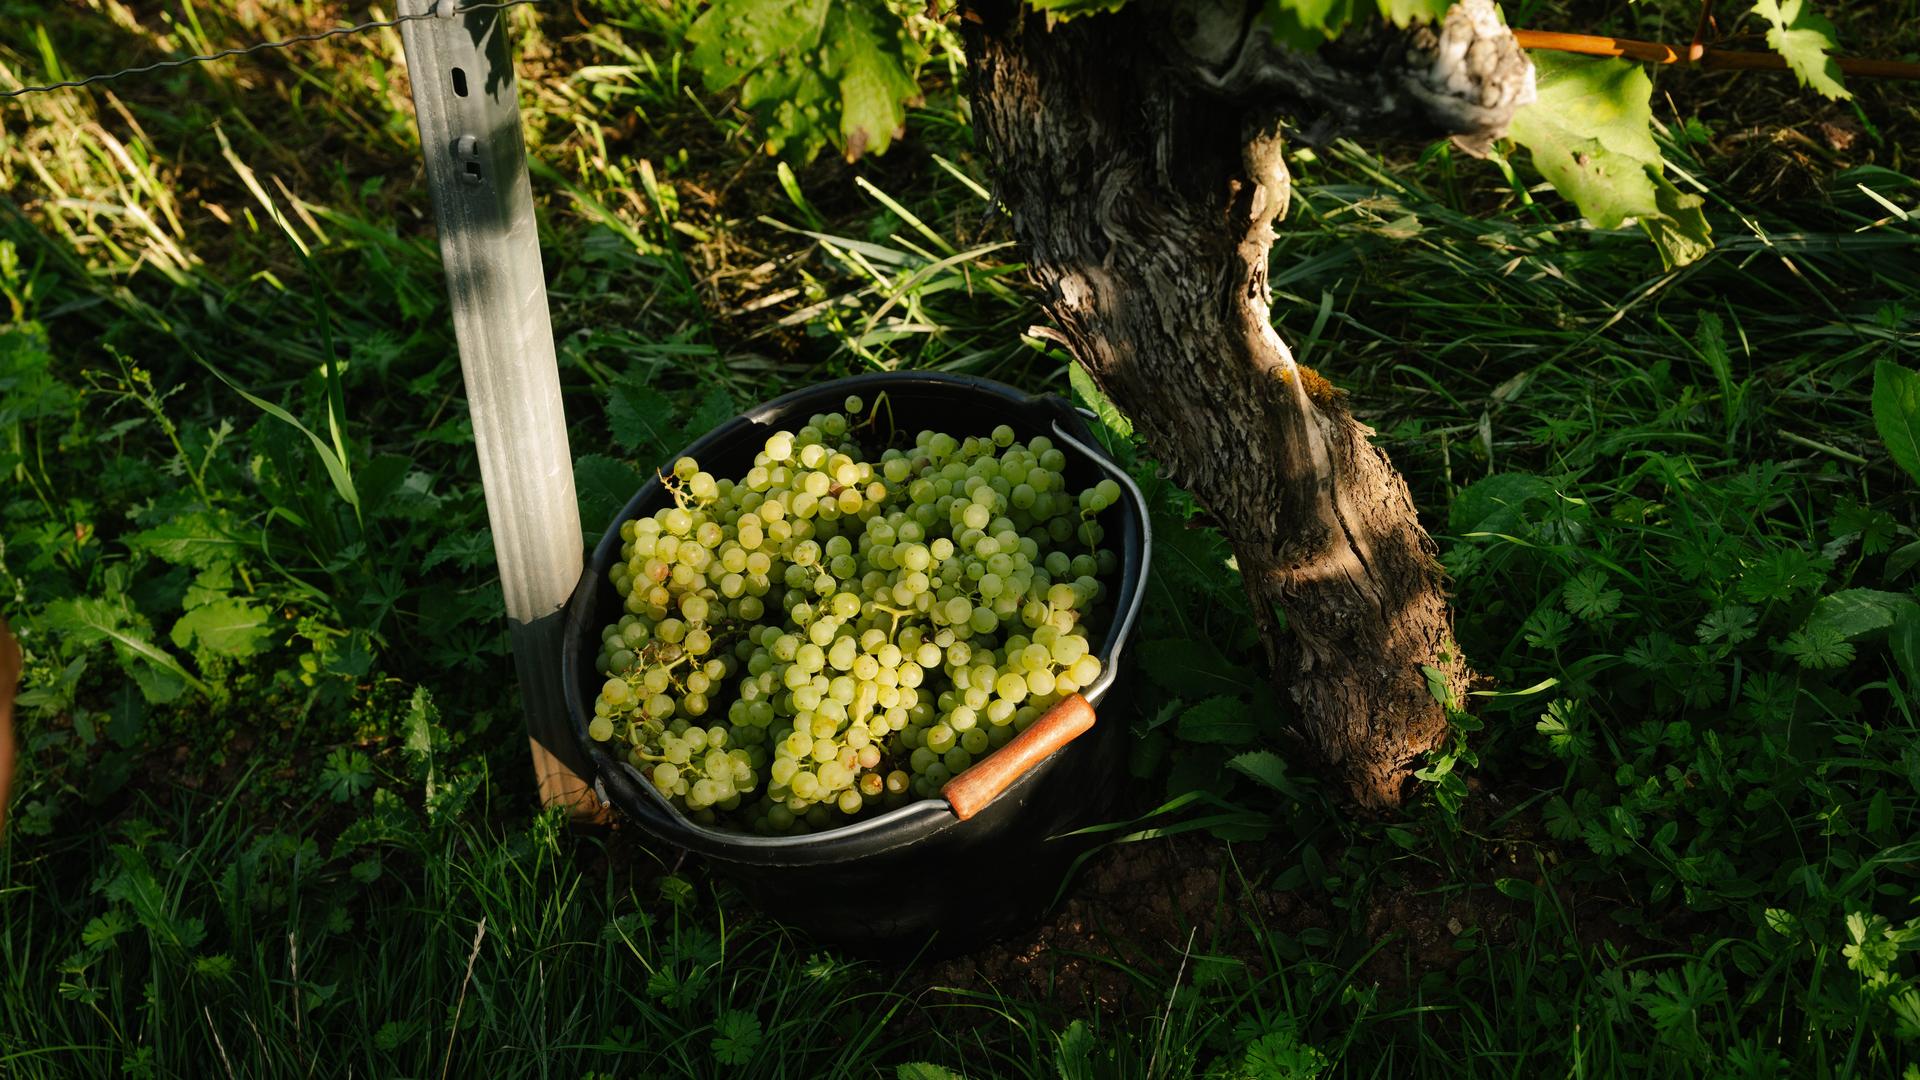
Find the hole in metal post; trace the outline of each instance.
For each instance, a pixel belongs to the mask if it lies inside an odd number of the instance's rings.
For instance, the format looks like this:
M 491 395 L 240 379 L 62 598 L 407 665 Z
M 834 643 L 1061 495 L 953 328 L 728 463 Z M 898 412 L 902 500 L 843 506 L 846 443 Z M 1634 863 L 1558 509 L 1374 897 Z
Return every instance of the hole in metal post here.
M 455 67 L 451 69 L 452 84 L 455 95 L 463 98 L 468 96 L 468 87 L 466 74 L 462 68 Z
M 478 182 L 482 176 L 481 168 L 478 162 L 472 161 L 465 162 L 465 169 L 466 179 L 470 182 Z

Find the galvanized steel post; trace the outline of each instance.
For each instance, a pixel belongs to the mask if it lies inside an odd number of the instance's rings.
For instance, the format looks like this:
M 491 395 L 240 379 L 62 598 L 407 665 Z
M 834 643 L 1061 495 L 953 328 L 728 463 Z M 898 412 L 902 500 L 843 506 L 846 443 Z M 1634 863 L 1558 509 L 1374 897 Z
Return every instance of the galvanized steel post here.
M 406 22 L 401 30 L 505 604 L 541 797 L 585 813 L 598 808 L 582 777 L 588 773 L 570 733 L 559 677 L 560 610 L 581 573 L 583 552 L 570 454 L 529 181 L 506 18 L 502 9 L 453 14 L 456 0 L 399 0 L 401 14 L 440 14 Z

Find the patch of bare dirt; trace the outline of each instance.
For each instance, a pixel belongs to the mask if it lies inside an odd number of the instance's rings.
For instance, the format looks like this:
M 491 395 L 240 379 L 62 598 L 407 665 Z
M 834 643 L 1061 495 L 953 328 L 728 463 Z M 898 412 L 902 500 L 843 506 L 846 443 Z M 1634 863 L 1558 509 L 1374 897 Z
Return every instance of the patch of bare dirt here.
M 1260 969 L 1265 963 L 1255 924 L 1329 927 L 1327 913 L 1256 883 L 1271 876 L 1254 870 L 1269 860 L 1263 845 L 1229 845 L 1215 840 L 1184 837 L 1179 840 L 1118 845 L 1096 855 L 1056 912 L 1040 926 L 968 955 L 941 961 L 922 970 L 925 980 L 933 987 L 1051 1003 L 1075 1014 L 1127 1015 L 1164 1007 L 1165 986 L 1198 955 L 1228 956 Z M 1143 988 L 1129 970 L 1148 976 L 1153 985 Z

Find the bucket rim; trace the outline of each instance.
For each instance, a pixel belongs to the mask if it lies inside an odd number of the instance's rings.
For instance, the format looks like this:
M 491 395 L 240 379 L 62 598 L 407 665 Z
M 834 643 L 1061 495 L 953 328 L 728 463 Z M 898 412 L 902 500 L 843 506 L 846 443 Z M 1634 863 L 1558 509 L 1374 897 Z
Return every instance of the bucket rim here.
M 903 847 L 964 824 L 943 797 L 920 798 L 876 816 L 822 831 L 784 836 L 770 836 L 712 828 L 689 820 L 630 764 L 606 751 L 588 736 L 580 691 L 587 612 L 601 583 L 596 571 L 618 547 L 620 526 L 659 498 L 664 488 L 657 476 L 645 482 L 605 529 L 564 609 L 562 680 L 575 739 L 594 766 L 593 788 L 602 805 L 616 805 L 645 830 L 678 845 L 731 861 L 750 863 L 830 863 L 856 855 L 826 850 L 857 846 L 861 855 Z M 1126 510 L 1139 538 L 1137 566 L 1121 580 L 1115 616 L 1095 652 L 1103 662 L 1100 676 L 1080 693 L 1097 708 L 1120 673 L 1119 661 L 1134 630 L 1144 601 L 1152 551 L 1152 528 L 1145 496 L 1135 481 L 1093 437 L 1085 421 L 1094 418 L 1053 393 L 1029 394 L 994 380 L 953 373 L 916 371 L 868 373 L 806 386 L 760 404 L 715 427 L 668 459 L 699 455 L 715 445 L 738 439 L 747 427 L 793 423 L 779 418 L 800 403 L 856 391 L 861 387 L 922 385 L 989 394 L 1047 418 L 1050 434 L 1120 485 Z M 1032 767 L 995 799 L 995 803 L 1045 775 L 1072 742 Z

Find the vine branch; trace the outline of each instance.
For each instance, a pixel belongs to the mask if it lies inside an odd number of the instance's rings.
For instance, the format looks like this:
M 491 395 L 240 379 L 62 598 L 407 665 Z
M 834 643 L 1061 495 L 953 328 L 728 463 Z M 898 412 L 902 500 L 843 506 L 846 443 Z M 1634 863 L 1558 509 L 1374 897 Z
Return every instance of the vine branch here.
M 1662 43 L 1602 36 L 1520 29 L 1513 29 L 1513 38 L 1524 49 L 1539 49 L 1597 56 L 1618 57 L 1656 64 L 1688 64 L 1711 70 L 1789 70 L 1786 60 L 1777 54 L 1712 48 L 1698 42 L 1684 48 Z M 1862 58 L 1833 58 L 1841 72 L 1850 78 L 1920 80 L 1920 63 Z

